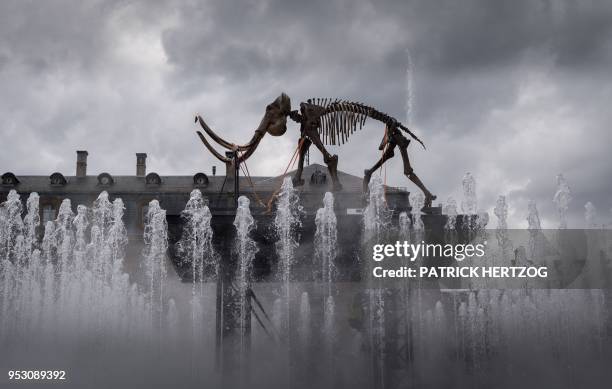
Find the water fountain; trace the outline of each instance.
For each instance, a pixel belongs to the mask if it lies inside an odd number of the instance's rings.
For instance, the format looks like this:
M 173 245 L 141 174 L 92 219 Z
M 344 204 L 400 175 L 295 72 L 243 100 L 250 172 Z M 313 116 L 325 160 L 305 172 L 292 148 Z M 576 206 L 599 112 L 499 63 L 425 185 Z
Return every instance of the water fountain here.
M 276 213 L 274 220 L 274 227 L 278 238 L 275 246 L 279 261 L 279 270 L 280 278 L 283 284 L 286 309 L 286 319 L 289 320 L 290 288 L 292 266 L 295 259 L 295 251 L 298 246 L 298 229 L 301 225 L 300 215 L 301 209 L 297 192 L 293 187 L 291 177 L 286 177 L 283 181 L 278 195 Z M 289 327 L 289 322 L 285 324 Z
M 386 369 L 385 356 L 391 350 L 387 350 L 385 306 L 385 288 L 380 280 L 372 280 L 370 276 L 366 275 L 368 281 L 366 285 L 368 318 L 367 319 L 367 334 L 368 346 L 371 351 L 372 382 L 376 388 L 385 388 Z M 363 213 L 364 232 L 363 236 L 364 244 L 385 241 L 388 237 L 391 218 L 391 213 L 388 208 L 385 199 L 383 181 L 379 175 L 371 178 L 368 188 L 369 192 L 367 205 Z M 415 212 L 413 207 L 413 229 L 415 224 Z M 420 208 L 418 212 L 420 222 Z
M 236 212 L 236 216 L 234 222 L 237 236 L 235 242 L 236 251 L 239 259 L 238 282 L 239 288 L 241 295 L 245 295 L 250 283 L 250 274 L 253 259 L 258 249 L 255 243 L 249 234 L 254 227 L 255 221 L 250 212 L 250 202 L 247 197 L 241 196 L 238 200 L 238 208 Z
M 331 295 L 331 287 L 336 269 L 334 261 L 336 257 L 337 243 L 337 219 L 334 210 L 334 198 L 332 193 L 326 192 L 323 199 L 323 208 L 318 209 L 315 218 L 316 230 L 314 239 L 315 247 L 315 257 L 319 269 L 314 271 L 320 275 L 316 278 L 322 282 L 326 289 L 325 293 L 329 296 Z
M 463 199 L 461 205 L 461 209 L 463 213 L 463 228 L 468 230 L 468 232 L 472 232 L 475 228 L 474 223 L 478 208 L 478 204 L 475 179 L 471 173 L 467 171 L 462 181 Z
M 282 183 L 277 199 L 276 212 L 274 220 L 274 227 L 277 237 L 275 247 L 278 259 L 278 271 L 281 284 L 281 290 L 280 294 L 283 304 L 280 327 L 277 328 L 285 342 L 287 357 L 287 383 L 290 385 L 293 379 L 292 373 L 294 356 L 295 352 L 293 342 L 291 309 L 292 303 L 292 271 L 295 259 L 295 254 L 299 244 L 299 228 L 301 225 L 302 208 L 299 204 L 299 197 L 297 191 L 294 189 L 291 177 L 285 177 Z
M 231 266 L 217 271 L 221 261 L 213 248 L 213 227 L 215 220 L 198 190 L 192 192 L 182 214 L 184 227 L 176 250 L 190 268 L 192 277 L 182 293 L 168 287 L 170 275 L 167 271 L 168 216 L 157 200 L 151 201 L 145 215 L 141 262 L 145 276 L 140 284 L 123 270 L 128 253 L 123 201 L 102 191 L 91 208 L 64 200 L 55 219 L 40 226 L 38 196 L 32 192 L 23 206 L 21 197 L 13 190 L 0 208 L 0 342 L 6 350 L 36 350 L 50 347 L 62 358 L 83 349 L 113 360 L 119 355 L 140 356 L 124 366 L 126 370 L 142 369 L 153 361 L 163 360 L 174 373 L 166 379 L 216 380 L 203 362 L 221 353 L 221 371 L 233 388 L 251 382 L 251 372 L 270 387 L 303 386 L 314 381 L 321 387 L 346 386 L 384 388 L 451 384 L 484 387 L 494 386 L 490 372 L 511 382 L 522 373 L 549 380 L 551 375 L 532 366 L 553 366 L 561 385 L 576 375 L 585 375 L 609 356 L 609 339 L 606 332 L 608 295 L 598 290 L 564 290 L 523 287 L 515 289 L 473 288 L 452 291 L 428 290 L 416 280 L 406 280 L 396 288 L 368 276 L 369 261 L 354 262 L 363 269 L 362 283 L 337 284 L 337 246 L 346 227 L 334 210 L 334 195 L 327 193 L 310 226 L 302 220 L 297 193 L 289 180 L 283 181 L 273 223 L 280 287 L 269 280 L 260 287 L 262 304 L 273 313 L 259 318 L 270 328 L 251 332 L 254 279 L 253 264 L 258 248 L 253 235 L 255 224 L 248 197 L 240 197 L 233 224 L 236 233 Z M 363 245 L 397 238 L 417 243 L 426 238 L 429 227 L 421 214 L 422 196 L 412 197 L 412 212 L 401 212 L 396 219 L 387 206 L 382 180 L 376 176 L 370 181 L 367 205 L 363 212 Z M 542 263 L 551 242 L 546 237 L 535 201 L 528 204 L 526 243 L 511 240 L 507 222 L 508 206 L 506 197 L 500 196 L 495 205 L 497 248 L 482 263 L 506 264 L 510 261 Z M 204 316 L 212 309 L 203 301 L 211 283 L 222 289 L 221 314 L 225 314 L 221 331 L 229 338 L 217 351 L 194 339 L 206 337 Z M 474 177 L 466 175 L 463 214 L 477 215 Z M 564 183 L 555 195 L 561 230 L 569 230 L 565 216 L 570 198 Z M 297 258 L 313 258 L 314 283 L 297 283 Z M 443 236 L 460 228 L 456 202 L 450 199 L 444 208 L 447 219 Z M 314 226 L 313 246 L 298 246 L 300 230 Z M 197 364 L 180 367 L 174 365 L 190 352 Z M 595 225 L 593 208 L 587 207 L 587 225 Z M 480 233 L 486 225 L 478 219 L 476 231 Z M 239 379 L 228 377 L 240 367 Z M 354 374 L 355 366 L 369 374 Z M 258 348 L 251 350 L 251 340 Z
M 25 239 L 24 242 L 24 249 L 26 253 L 33 252 L 37 245 L 37 229 L 40 225 L 39 204 L 39 197 L 37 193 L 33 192 L 28 197 L 26 205 L 27 213 L 23 219 Z
M 597 217 L 597 212 L 596 208 L 593 203 L 589 201 L 585 204 L 584 209 L 585 207 L 585 214 L 584 212 L 587 228 L 591 229 L 598 228 Z
M 224 309 L 228 311 L 228 315 L 223 315 L 223 333 L 230 331 L 236 332 L 235 340 L 218 338 L 217 342 L 223 342 L 223 346 L 218 343 L 222 350 L 221 361 L 224 370 L 237 369 L 238 384 L 243 385 L 248 379 L 250 373 L 248 364 L 251 341 L 251 300 L 250 296 L 252 263 L 258 249 L 250 234 L 255 225 L 255 221 L 250 212 L 250 202 L 248 198 L 241 195 L 238 199 L 238 205 L 235 218 L 233 223 L 236 233 L 234 244 L 234 250 L 237 263 L 237 267 L 234 271 L 228 268 L 223 275 L 224 288 L 222 287 L 223 300 L 221 304 L 225 305 Z M 218 307 L 217 315 L 221 314 Z M 236 292 L 231 292 L 233 287 Z
M 405 212 L 401 212 L 398 216 L 398 222 L 399 234 L 400 238 L 410 241 L 410 237 L 411 223 L 407 212 L 403 211 Z
M 183 228 L 181 237 L 176 246 L 177 255 L 181 261 L 190 265 L 192 282 L 191 299 L 191 328 L 194 341 L 201 341 L 204 332 L 203 323 L 203 310 L 204 282 L 208 280 L 215 280 L 218 274 L 219 258 L 213 246 L 213 231 L 211 227 L 212 214 L 205 202 L 200 190 L 196 189 L 191 192 L 190 197 L 181 215 L 183 219 Z
M 447 220 L 445 226 L 445 231 L 454 231 L 456 227 L 457 220 L 458 214 L 456 201 L 453 197 L 449 197 L 446 204 L 443 209 L 443 213 L 447 216 Z
M 298 333 L 300 344 L 300 348 L 304 350 L 308 349 L 311 338 L 312 333 L 311 328 L 312 324 L 311 321 L 311 308 L 309 295 L 307 292 L 303 292 L 301 296 L 300 302 L 298 328 Z
M 424 196 L 420 193 L 410 194 L 411 213 L 412 227 L 414 236 L 413 237 L 413 241 L 418 241 L 423 238 L 424 224 L 422 218 L 422 209 L 424 205 Z
M 16 191 L 12 190 L 9 193 L 7 200 L 3 208 L 3 228 L 1 236 L 2 240 L 0 248 L 3 250 L 3 254 L 2 258 L 6 261 L 15 262 L 17 237 L 21 235 L 23 228 L 23 223 L 21 216 L 23 206 Z
M 337 236 L 337 218 L 334 211 L 334 197 L 332 193 L 326 192 L 323 199 L 323 208 L 318 209 L 316 213 L 315 220 L 316 230 L 314 239 L 315 251 L 315 266 L 317 267 L 314 272 L 316 276 L 315 280 L 321 283 L 323 291 L 322 295 L 323 313 L 323 326 L 322 331 L 324 344 L 323 357 L 327 360 L 324 364 L 325 370 L 323 373 L 324 379 L 327 386 L 332 386 L 334 366 L 334 344 L 336 340 L 335 325 L 335 303 L 333 285 L 336 269 L 335 263 L 337 252 L 338 237 Z
M 493 212 L 497 219 L 496 236 L 498 247 L 500 248 L 499 259 L 498 263 L 509 263 L 506 261 L 510 260 L 510 257 L 512 249 L 512 243 L 508 235 L 508 226 L 507 222 L 508 212 L 508 208 L 505 195 L 500 195 L 496 201 L 496 205 Z
M 198 378 L 201 374 L 203 357 L 202 352 L 207 346 L 206 339 L 211 337 L 206 326 L 206 321 L 210 316 L 206 314 L 208 302 L 205 295 L 205 284 L 209 282 L 216 282 L 219 271 L 219 256 L 213 246 L 213 231 L 211 225 L 212 215 L 200 190 L 195 188 L 191 193 L 183 211 L 181 212 L 182 224 L 181 238 L 176 244 L 176 256 L 181 264 L 185 264 L 190 269 L 191 287 L 191 294 L 189 304 L 191 314 L 190 331 L 192 340 L 189 345 L 192 352 L 192 375 Z M 171 318 L 175 323 L 172 335 L 178 342 L 181 337 L 176 334 L 178 323 L 178 312 Z M 171 311 L 176 311 L 176 304 L 173 298 L 169 307 L 169 316 Z
M 567 229 L 567 213 L 570 203 L 572 199 L 571 191 L 568 184 L 562 173 L 557 176 L 557 190 L 554 195 L 553 200 L 556 206 L 558 214 L 559 222 L 559 229 Z
M 536 203 L 534 200 L 529 200 L 528 205 L 528 213 L 527 218 L 528 225 L 527 229 L 529 233 L 529 242 L 528 246 L 529 258 L 534 261 L 543 257 L 543 251 L 545 246 L 541 223 Z
M 144 264 L 148 287 L 147 293 L 148 297 L 149 316 L 152 324 L 155 331 L 160 331 L 163 325 L 164 289 L 164 285 L 167 274 L 166 263 L 167 258 L 166 254 L 168 246 L 168 227 L 166 217 L 166 211 L 161 208 L 158 200 L 153 200 L 149 203 L 145 221 L 144 236 Z M 103 209 L 99 213 L 104 214 Z
M 56 220 L 46 222 L 42 242 L 38 241 L 36 229 L 39 223 L 38 214 L 38 194 L 32 193 L 27 200 L 27 212 L 22 222 L 19 195 L 12 191 L 8 201 L 2 204 L 3 212 L 10 217 L 3 219 L 2 265 L 0 276 L 2 283 L 2 342 L 9 348 L 19 341 L 21 347 L 36 347 L 51 342 L 61 348 L 72 347 L 79 339 L 88 338 L 91 343 L 105 338 L 113 339 L 113 346 L 119 346 L 128 339 L 134 342 L 148 338 L 150 323 L 144 314 L 148 309 L 143 296 L 134 283 L 130 285 L 127 274 L 122 272 L 122 264 L 127 235 L 122 221 L 123 213 L 123 203 L 119 198 L 110 204 L 106 192 L 101 193 L 91 210 L 81 204 L 74 215 L 69 199 L 62 202 Z

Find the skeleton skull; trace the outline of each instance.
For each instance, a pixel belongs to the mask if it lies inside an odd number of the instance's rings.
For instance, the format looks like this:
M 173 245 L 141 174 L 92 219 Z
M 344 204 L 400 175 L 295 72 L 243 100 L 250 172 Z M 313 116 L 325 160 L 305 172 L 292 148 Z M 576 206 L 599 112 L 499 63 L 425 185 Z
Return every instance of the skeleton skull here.
M 258 130 L 266 131 L 273 136 L 282 136 L 286 132 L 287 116 L 291 110 L 290 98 L 283 92 L 277 99 L 266 107 L 266 112 Z
M 244 161 L 252 155 L 262 138 L 267 133 L 273 136 L 280 136 L 284 135 L 287 129 L 287 117 L 291 111 L 290 97 L 283 93 L 267 106 L 264 115 L 252 138 L 247 144 L 239 145 L 229 142 L 216 134 L 204 121 L 201 116 L 196 115 L 196 122 L 199 122 L 204 131 L 218 144 L 227 149 L 241 153 L 239 160 Z M 198 131 L 199 138 L 209 150 L 214 155 L 220 160 L 227 163 L 230 160 L 215 150 L 202 133 Z

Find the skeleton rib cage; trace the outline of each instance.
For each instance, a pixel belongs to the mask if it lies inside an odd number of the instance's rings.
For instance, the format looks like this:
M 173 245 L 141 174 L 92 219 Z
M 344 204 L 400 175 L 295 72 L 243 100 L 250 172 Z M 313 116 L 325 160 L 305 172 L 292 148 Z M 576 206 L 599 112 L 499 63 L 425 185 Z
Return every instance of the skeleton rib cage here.
M 391 116 L 363 103 L 355 102 L 335 98 L 312 98 L 307 100 L 308 103 L 322 107 L 324 112 L 319 119 L 319 126 L 318 131 L 321 137 L 321 141 L 327 145 L 341 145 L 347 142 L 349 137 L 358 130 L 362 129 L 367 119 L 370 118 L 381 122 L 390 127 L 395 124 L 424 146 L 420 139 L 406 128 L 404 125 Z

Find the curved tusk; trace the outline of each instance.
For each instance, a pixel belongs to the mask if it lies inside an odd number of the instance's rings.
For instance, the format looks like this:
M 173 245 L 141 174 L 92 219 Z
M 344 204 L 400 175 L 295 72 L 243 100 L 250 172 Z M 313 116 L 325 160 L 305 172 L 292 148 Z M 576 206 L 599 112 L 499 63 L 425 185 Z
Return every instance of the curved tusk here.
M 245 154 L 240 155 L 239 159 L 239 163 L 241 163 L 246 160 L 253 154 L 257 147 L 261 138 L 260 136 L 258 139 L 253 139 L 249 144 L 250 147 L 243 153 Z
M 228 163 L 232 161 L 228 158 L 220 154 L 213 148 L 200 131 L 196 131 L 199 137 L 202 142 L 207 148 L 216 158 L 225 163 Z
M 248 148 L 247 146 L 235 145 L 232 143 L 228 142 L 214 133 L 214 132 L 204 121 L 200 115 L 196 115 L 196 119 L 207 134 L 216 142 L 220 145 L 230 150 L 234 150 L 238 149 L 239 150 L 244 151 Z

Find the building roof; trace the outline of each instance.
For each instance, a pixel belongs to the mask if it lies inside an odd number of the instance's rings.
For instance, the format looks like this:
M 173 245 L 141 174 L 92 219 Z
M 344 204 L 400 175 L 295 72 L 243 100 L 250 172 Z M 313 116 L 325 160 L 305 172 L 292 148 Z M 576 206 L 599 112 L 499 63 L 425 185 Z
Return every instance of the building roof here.
M 233 192 L 233 184 L 223 176 L 207 176 L 209 184 L 200 186 L 194 184 L 194 176 L 160 175 L 161 185 L 147 184 L 145 177 L 131 176 L 112 176 L 113 183 L 109 185 L 102 185 L 99 181 L 98 176 L 89 175 L 84 177 L 64 176 L 66 181 L 65 185 L 52 184 L 49 176 L 19 175 L 17 185 L 0 185 L 0 192 L 15 189 L 19 192 L 60 193 L 86 193 L 99 192 L 106 190 L 115 193 L 165 193 L 188 192 L 197 188 L 204 192 Z M 325 166 L 315 163 L 304 167 L 302 177 L 306 183 L 300 188 L 300 192 L 322 192 L 331 190 L 332 183 Z M 286 176 L 293 176 L 295 169 L 284 175 L 273 177 L 252 176 L 250 179 L 241 175 L 239 179 L 240 191 L 244 193 L 255 191 L 260 192 L 273 192 L 277 190 Z M 363 179 L 358 177 L 338 170 L 338 176 L 343 188 L 342 192 L 361 192 Z M 311 177 L 317 170 L 327 175 L 325 183 L 321 184 L 313 183 Z M 398 190 L 397 188 L 387 188 L 392 192 Z

